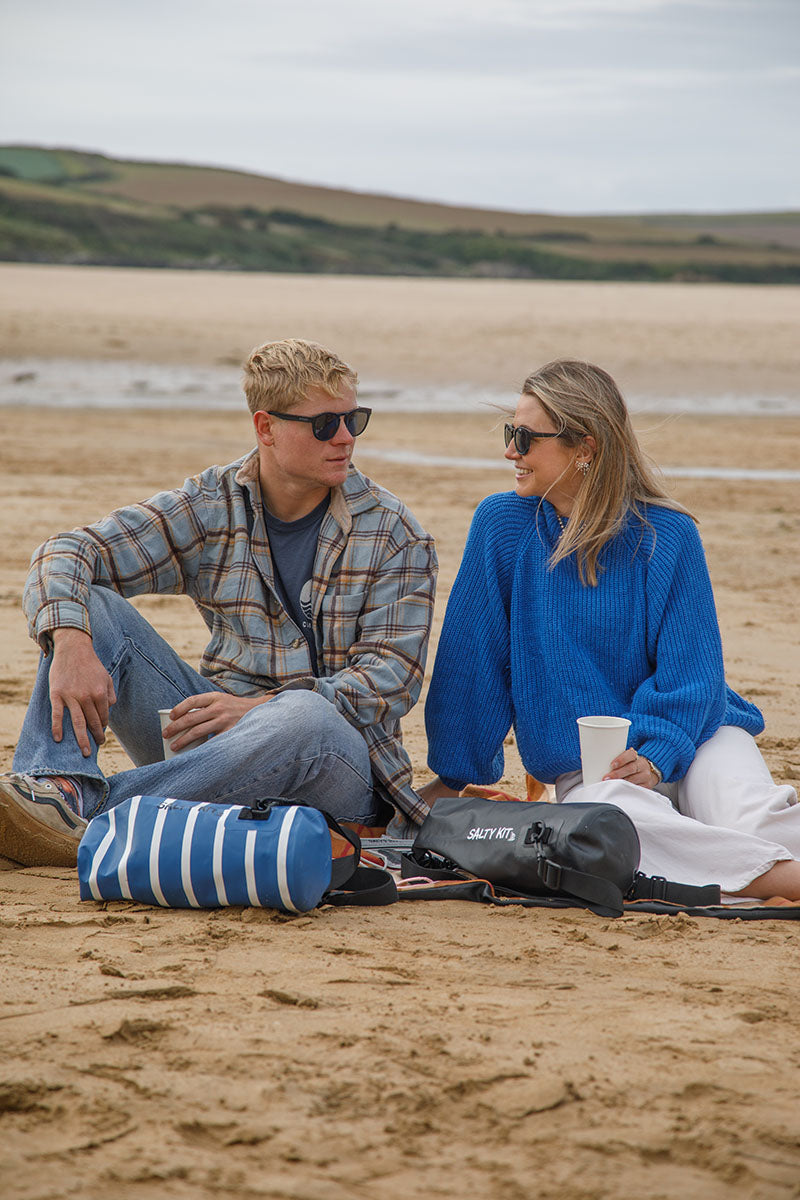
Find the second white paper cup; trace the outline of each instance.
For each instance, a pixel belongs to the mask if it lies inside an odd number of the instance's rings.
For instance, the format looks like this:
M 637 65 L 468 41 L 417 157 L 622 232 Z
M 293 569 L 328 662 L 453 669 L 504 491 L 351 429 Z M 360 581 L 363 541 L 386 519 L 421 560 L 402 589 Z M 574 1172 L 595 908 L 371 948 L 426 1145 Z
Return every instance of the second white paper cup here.
M 596 715 L 578 718 L 582 773 L 584 786 L 601 781 L 608 772 L 610 764 L 615 757 L 624 751 L 627 745 L 628 732 L 631 722 L 625 718 L 610 716 Z

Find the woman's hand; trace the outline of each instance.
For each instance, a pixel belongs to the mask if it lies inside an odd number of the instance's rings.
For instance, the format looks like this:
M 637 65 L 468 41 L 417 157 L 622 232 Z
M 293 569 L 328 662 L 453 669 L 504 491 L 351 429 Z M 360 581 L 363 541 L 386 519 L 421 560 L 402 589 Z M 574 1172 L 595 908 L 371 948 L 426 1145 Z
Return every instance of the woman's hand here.
M 611 762 L 609 772 L 602 778 L 606 780 L 621 779 L 649 789 L 655 788 L 661 780 L 653 771 L 648 760 L 637 754 L 635 750 L 628 748 Z
M 182 701 L 172 709 L 170 723 L 164 730 L 164 735 L 174 753 L 186 748 L 201 740 L 232 728 L 247 712 L 271 699 L 275 693 L 268 693 L 256 698 L 239 696 L 223 692 L 210 692 L 192 696 Z

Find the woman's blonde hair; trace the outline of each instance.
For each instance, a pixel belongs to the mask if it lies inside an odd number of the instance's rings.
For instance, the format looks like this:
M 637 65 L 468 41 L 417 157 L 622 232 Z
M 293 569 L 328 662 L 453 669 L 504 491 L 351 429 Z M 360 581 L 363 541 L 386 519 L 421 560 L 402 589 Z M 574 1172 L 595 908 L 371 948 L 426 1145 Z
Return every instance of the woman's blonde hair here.
M 579 447 L 588 435 L 594 439 L 596 447 L 578 492 L 570 518 L 551 558 L 551 566 L 574 553 L 581 580 L 594 587 L 597 583 L 599 555 L 604 545 L 618 533 L 632 513 L 648 526 L 642 504 L 653 503 L 681 512 L 687 511 L 668 496 L 638 443 L 625 402 L 613 378 L 605 371 L 591 363 L 563 359 L 548 363 L 529 376 L 523 384 L 522 393 L 536 399 L 559 431 L 559 437 L 569 447 Z

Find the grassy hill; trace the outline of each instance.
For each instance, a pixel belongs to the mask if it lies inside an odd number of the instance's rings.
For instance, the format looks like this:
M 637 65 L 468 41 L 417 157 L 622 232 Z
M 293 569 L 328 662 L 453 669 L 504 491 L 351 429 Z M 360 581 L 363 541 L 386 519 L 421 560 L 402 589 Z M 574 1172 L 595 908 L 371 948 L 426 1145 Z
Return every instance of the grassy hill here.
M 4 145 L 0 149 L 0 260 L 301 272 L 581 279 L 666 279 L 800 283 L 800 216 L 799 212 L 725 215 L 568 216 L 475 209 L 307 185 L 241 172 L 179 164 L 135 162 L 80 151 Z

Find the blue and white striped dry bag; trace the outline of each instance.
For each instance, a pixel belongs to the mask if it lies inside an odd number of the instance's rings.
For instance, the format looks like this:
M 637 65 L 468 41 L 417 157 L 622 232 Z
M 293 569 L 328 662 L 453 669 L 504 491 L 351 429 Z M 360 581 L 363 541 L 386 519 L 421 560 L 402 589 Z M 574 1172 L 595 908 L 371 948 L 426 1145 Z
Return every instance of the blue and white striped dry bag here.
M 169 907 L 261 906 L 297 913 L 315 908 L 331 885 L 332 859 L 331 838 L 326 818 L 320 811 L 306 806 L 276 804 L 261 812 L 246 807 L 184 801 L 152 796 L 135 796 L 90 820 L 77 852 L 81 900 L 126 899 Z

